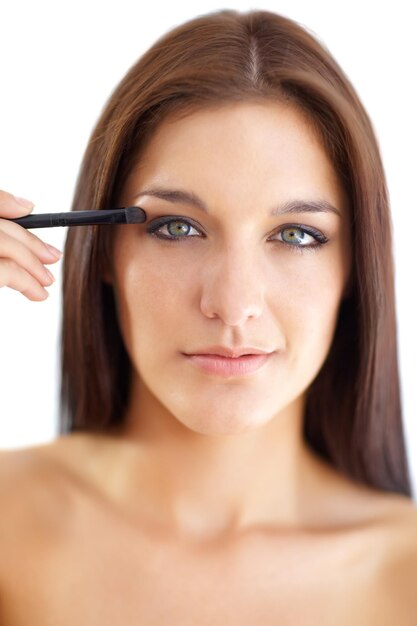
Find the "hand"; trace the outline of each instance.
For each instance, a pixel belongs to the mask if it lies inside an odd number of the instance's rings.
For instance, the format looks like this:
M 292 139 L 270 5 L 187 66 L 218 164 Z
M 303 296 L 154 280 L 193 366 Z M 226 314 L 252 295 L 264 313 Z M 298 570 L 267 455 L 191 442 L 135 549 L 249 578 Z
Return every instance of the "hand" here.
M 26 200 L 27 208 L 17 201 L 13 195 L 5 191 L 0 190 L 0 288 L 6 286 L 19 291 L 31 301 L 41 301 L 49 298 L 49 293 L 43 286 L 50 286 L 55 280 L 53 276 L 43 264 L 50 264 L 59 260 L 63 254 L 52 246 L 50 247 L 57 252 L 55 256 L 49 249 L 48 245 L 31 232 L 19 225 L 2 218 L 17 218 L 30 214 L 33 209 Z

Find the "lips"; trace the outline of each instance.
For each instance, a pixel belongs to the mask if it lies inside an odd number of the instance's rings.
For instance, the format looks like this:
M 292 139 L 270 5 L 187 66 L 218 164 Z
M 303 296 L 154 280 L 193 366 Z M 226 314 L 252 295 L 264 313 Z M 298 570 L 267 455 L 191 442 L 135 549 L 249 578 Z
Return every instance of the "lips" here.
M 253 354 L 243 355 L 239 357 L 231 357 L 214 354 L 195 354 L 185 355 L 191 364 L 197 367 L 207 373 L 223 377 L 240 376 L 252 374 L 259 370 L 271 358 L 272 354 L 264 353 L 259 354 Z
M 214 355 L 236 359 L 242 356 L 249 355 L 263 355 L 273 353 L 274 349 L 266 349 L 250 346 L 240 346 L 235 348 L 219 345 L 205 347 L 186 354 L 191 355 Z

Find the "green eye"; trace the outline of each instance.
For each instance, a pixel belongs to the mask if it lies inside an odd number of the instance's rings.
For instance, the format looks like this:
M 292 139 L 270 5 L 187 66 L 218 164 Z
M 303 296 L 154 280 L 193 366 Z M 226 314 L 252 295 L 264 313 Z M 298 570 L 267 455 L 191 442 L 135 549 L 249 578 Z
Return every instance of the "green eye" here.
M 163 218 L 156 219 L 148 228 L 148 232 L 158 238 L 170 241 L 177 241 L 175 240 L 190 238 L 189 233 L 192 228 L 198 234 L 199 231 L 190 223 L 184 219 Z M 160 231 L 165 227 L 165 233 Z
M 307 233 L 303 229 L 294 227 L 285 228 L 280 231 L 281 236 L 286 243 L 294 244 L 300 244 L 304 242 L 304 245 L 310 245 L 307 238 L 310 237 L 312 241 L 315 238 Z
M 322 245 L 328 242 L 328 238 L 322 233 L 313 227 L 301 225 L 289 224 L 281 227 L 270 241 L 284 244 L 289 249 L 300 252 L 316 250 Z M 147 232 L 158 239 L 174 242 L 198 237 L 203 233 L 190 223 L 188 219 L 175 216 L 165 216 L 155 219 L 147 228 Z M 166 228 L 165 232 L 161 231 Z
M 171 221 L 166 224 L 168 232 L 174 237 L 183 235 L 187 235 L 192 227 L 191 225 L 186 222 L 179 220 Z

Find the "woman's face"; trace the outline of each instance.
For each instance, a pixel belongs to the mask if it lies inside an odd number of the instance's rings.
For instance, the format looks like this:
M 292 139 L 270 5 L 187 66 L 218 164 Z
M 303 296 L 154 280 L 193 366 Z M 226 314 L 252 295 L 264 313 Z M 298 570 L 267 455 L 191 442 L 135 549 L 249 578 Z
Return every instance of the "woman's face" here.
M 114 274 L 104 274 L 105 279 L 114 285 L 121 332 L 136 374 L 135 384 L 140 386 L 140 395 L 149 412 L 163 414 L 193 431 L 205 434 L 232 434 L 255 428 L 300 402 L 326 359 L 333 337 L 340 305 L 351 269 L 351 247 L 348 203 L 332 165 L 301 113 L 287 105 L 265 101 L 229 104 L 196 112 L 180 120 L 162 123 L 146 147 L 138 167 L 130 174 L 118 206 L 141 205 L 149 216 L 146 224 L 117 227 L 114 251 Z M 263 366 L 254 373 L 224 377 L 202 370 L 185 354 L 200 353 L 213 344 L 230 347 L 251 346 L 274 352 Z M 140 193 L 148 189 L 180 190 L 199 198 L 206 211 L 173 194 L 164 198 Z M 159 229 L 149 232 L 158 217 L 175 216 L 171 223 L 159 224 Z M 301 212 L 284 212 L 294 200 L 305 204 Z M 324 201 L 336 210 L 314 210 L 313 202 Z

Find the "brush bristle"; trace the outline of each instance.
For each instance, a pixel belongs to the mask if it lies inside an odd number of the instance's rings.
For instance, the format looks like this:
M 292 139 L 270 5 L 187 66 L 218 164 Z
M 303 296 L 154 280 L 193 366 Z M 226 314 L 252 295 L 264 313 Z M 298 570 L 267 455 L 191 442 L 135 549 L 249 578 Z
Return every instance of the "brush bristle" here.
M 131 224 L 138 223 L 142 223 L 146 221 L 147 217 L 146 212 L 141 208 L 136 206 L 132 206 L 125 209 L 126 217 L 126 223 Z

